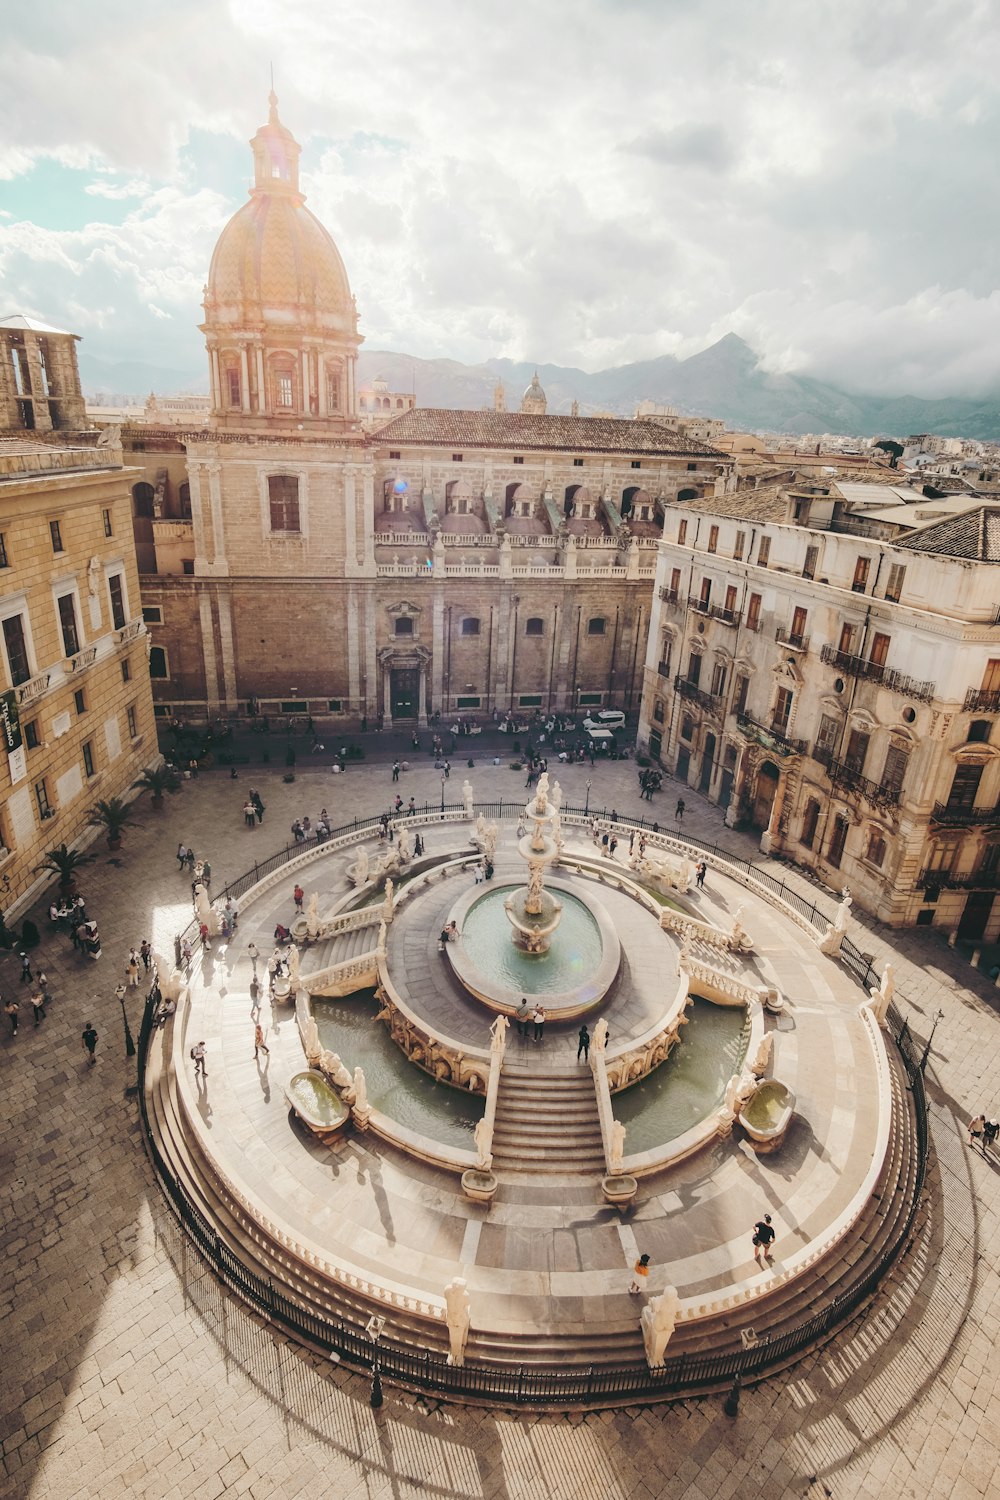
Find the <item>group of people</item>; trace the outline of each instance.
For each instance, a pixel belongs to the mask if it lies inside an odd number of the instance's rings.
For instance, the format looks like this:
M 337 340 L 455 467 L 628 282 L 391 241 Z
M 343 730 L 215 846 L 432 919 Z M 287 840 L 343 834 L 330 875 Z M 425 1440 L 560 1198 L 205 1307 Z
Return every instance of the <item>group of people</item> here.
M 331 825 L 327 810 L 324 806 L 314 824 L 308 815 L 294 820 L 291 825 L 291 832 L 297 844 L 306 842 L 310 837 L 314 837 L 317 843 L 325 842 L 331 835 Z
M 22 951 L 18 955 L 21 962 L 21 982 L 31 984 L 30 999 L 36 1028 L 46 1016 L 46 1008 L 51 1002 L 48 977 L 40 968 L 37 973 L 33 972 L 30 959 L 26 952 Z M 3 1007 L 12 1037 L 17 1035 L 20 1012 L 19 1002 L 13 997 L 9 997 L 4 1003 Z
M 980 1113 L 970 1121 L 968 1128 L 969 1145 L 978 1144 L 985 1155 L 988 1149 L 994 1146 L 1000 1133 L 1000 1122 L 992 1121 Z
M 661 789 L 662 783 L 662 772 L 648 767 L 639 772 L 639 781 L 641 798 L 648 801 L 652 801 L 653 794 Z
M 243 816 L 248 829 L 252 829 L 263 822 L 265 806 L 257 789 L 251 788 L 243 805 Z
M 515 1013 L 515 1023 L 518 1034 L 527 1038 L 531 1027 L 531 1039 L 538 1041 L 543 1038 L 544 1026 L 547 1015 L 541 1002 L 530 1003 L 523 997 Z

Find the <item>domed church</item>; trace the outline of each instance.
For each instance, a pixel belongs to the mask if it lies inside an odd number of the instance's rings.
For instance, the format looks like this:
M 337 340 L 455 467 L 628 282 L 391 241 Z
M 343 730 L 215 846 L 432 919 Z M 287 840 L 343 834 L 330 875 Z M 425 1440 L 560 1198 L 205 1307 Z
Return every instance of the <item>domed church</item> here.
M 273 91 L 267 120 L 252 138 L 253 181 L 248 200 L 223 227 L 207 273 L 203 324 L 210 374 L 210 415 L 203 427 L 138 425 L 125 433 L 133 463 L 144 471 L 133 487 L 133 512 L 157 713 L 162 717 L 238 717 L 253 698 L 261 714 L 309 714 L 332 735 L 354 722 L 423 725 L 434 712 L 485 719 L 496 711 L 582 713 L 600 706 L 638 710 L 663 509 L 681 491 L 710 494 L 731 460 L 653 419 L 629 420 L 550 413 L 537 373 L 514 413 L 497 397 L 488 411 L 406 409 L 374 430 L 360 421 L 356 365 L 362 337 L 344 260 L 299 187 L 300 146 L 281 120 Z

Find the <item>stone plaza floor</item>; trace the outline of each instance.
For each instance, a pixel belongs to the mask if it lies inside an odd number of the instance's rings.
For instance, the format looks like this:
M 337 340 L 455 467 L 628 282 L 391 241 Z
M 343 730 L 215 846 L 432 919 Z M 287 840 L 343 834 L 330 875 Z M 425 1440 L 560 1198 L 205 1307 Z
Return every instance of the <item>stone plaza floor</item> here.
M 386 807 L 394 793 L 388 764 L 370 764 L 339 777 L 311 768 L 286 785 L 277 771 L 213 771 L 192 782 L 157 815 L 142 802 L 119 855 L 101 852 L 81 883 L 105 941 L 99 963 L 78 958 L 64 937 L 45 934 L 36 958 L 47 971 L 55 1003 L 36 1030 L 15 954 L 0 954 L 0 991 L 21 1000 L 20 1032 L 0 1039 L 3 1270 L 0 1381 L 0 1497 L 180 1496 L 508 1497 L 512 1500 L 642 1500 L 654 1496 L 924 1496 L 936 1491 L 963 1497 L 996 1495 L 1000 1416 L 990 1410 L 1000 1371 L 990 1366 L 1000 1309 L 993 1240 L 1000 1194 L 1000 1163 L 966 1146 L 965 1122 L 980 1108 L 995 1115 L 1000 993 L 932 932 L 893 935 L 865 921 L 851 921 L 851 935 L 878 965 L 889 955 L 897 965 L 897 1002 L 921 1040 L 942 1011 L 927 1072 L 932 1141 L 928 1183 L 913 1242 L 872 1304 L 824 1348 L 744 1393 L 737 1418 L 725 1417 L 719 1398 L 567 1416 L 451 1406 L 386 1387 L 382 1410 L 370 1411 L 368 1382 L 289 1342 L 222 1290 L 178 1228 L 154 1180 L 141 1143 L 135 1099 L 123 1096 L 135 1066 L 124 1058 L 121 1015 L 114 994 L 129 946 L 148 935 L 161 948 L 190 914 L 189 877 L 179 875 L 174 852 L 181 839 L 212 860 L 214 890 L 284 844 L 292 817 L 328 808 L 333 822 Z M 656 817 L 669 826 L 678 785 L 669 781 L 653 806 L 639 801 L 634 765 L 559 768 L 567 801 L 580 803 L 591 778 L 591 806 Z M 756 841 L 723 828 L 720 812 L 685 787 L 684 830 L 748 858 Z M 478 799 L 524 797 L 523 779 L 503 762 L 469 771 Z M 426 762 L 403 774 L 398 790 L 422 803 L 440 796 L 440 774 Z M 258 785 L 268 809 L 262 826 L 247 831 L 240 810 L 249 786 Z M 97 1067 L 88 1068 L 79 1033 L 91 1018 L 100 1033 Z M 456 800 L 464 774 L 457 762 L 448 791 Z M 812 897 L 819 888 L 775 865 Z M 138 999 L 129 1002 L 133 1030 L 138 1028 Z M 832 914 L 836 898 L 818 893 Z

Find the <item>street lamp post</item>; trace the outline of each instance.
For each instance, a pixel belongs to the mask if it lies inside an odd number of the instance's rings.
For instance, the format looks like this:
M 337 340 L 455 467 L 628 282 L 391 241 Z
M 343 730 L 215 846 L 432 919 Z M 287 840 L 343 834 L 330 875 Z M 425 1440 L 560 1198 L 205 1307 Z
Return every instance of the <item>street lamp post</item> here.
M 944 1012 L 939 1010 L 935 1016 L 930 1034 L 924 1049 L 919 1066 L 922 1073 L 925 1072 L 930 1053 L 935 1032 L 939 1021 L 944 1018 Z
M 373 1314 L 368 1320 L 365 1330 L 371 1341 L 372 1347 L 372 1382 L 370 1396 L 370 1405 L 372 1409 L 379 1409 L 383 1403 L 383 1395 L 378 1360 L 378 1341 L 383 1331 L 386 1319 L 382 1316 Z
M 585 816 L 589 815 L 589 801 L 592 785 L 592 781 L 589 777 L 586 782 L 586 791 Z
M 440 810 L 442 815 L 445 813 L 445 782 L 446 778 L 442 775 L 441 780 L 441 793 Z
M 125 1054 L 127 1058 L 135 1057 L 136 1047 L 130 1028 L 125 1006 L 126 988 L 124 984 L 120 984 L 116 987 L 115 994 L 121 1007 L 123 1021 L 125 1045 Z

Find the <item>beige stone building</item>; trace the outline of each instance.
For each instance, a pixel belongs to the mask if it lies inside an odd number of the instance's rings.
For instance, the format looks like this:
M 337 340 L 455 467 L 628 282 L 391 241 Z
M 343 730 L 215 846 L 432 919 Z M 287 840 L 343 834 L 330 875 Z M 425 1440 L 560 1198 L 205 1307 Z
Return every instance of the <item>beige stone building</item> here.
M 806 475 L 800 483 L 768 484 L 668 508 L 647 657 L 639 741 L 655 759 L 726 808 L 727 822 L 747 821 L 762 831 L 762 849 L 785 853 L 834 887 L 846 884 L 860 905 L 892 924 L 938 924 L 973 939 L 1000 934 L 1000 543 L 1000 508 L 968 494 L 931 501 L 906 486 Z
M 10 320 L 0 332 L 0 365 L 9 370 L 23 357 L 28 395 L 20 392 L 3 412 L 9 430 L 0 437 L 0 693 L 5 751 L 0 766 L 0 902 L 8 918 L 28 904 L 41 883 L 35 869 L 50 846 L 87 841 L 87 818 L 97 800 L 125 794 L 141 769 L 156 757 L 156 741 L 131 520 L 131 482 L 137 477 L 123 467 L 121 446 L 96 446 L 93 437 L 51 430 L 83 415 L 72 337 L 47 329 L 42 335 Z M 32 355 L 30 332 L 44 348 L 47 378 Z M 37 396 L 40 378 L 59 394 Z
M 298 145 L 282 124 L 272 95 L 270 118 L 252 140 L 255 176 L 249 200 L 222 231 L 209 270 L 203 326 L 210 360 L 212 417 L 203 429 L 134 428 L 127 444 L 145 476 L 133 486 L 136 537 L 158 712 L 161 716 L 235 715 L 254 697 L 263 713 L 309 713 L 332 730 L 363 717 L 386 724 L 425 723 L 432 713 L 483 715 L 514 709 L 571 711 L 604 705 L 637 709 L 664 504 L 711 491 L 730 462 L 706 445 L 653 422 L 550 416 L 536 376 L 518 412 L 454 412 L 405 407 L 374 431 L 359 407 L 356 377 L 358 317 L 341 256 L 298 190 Z

